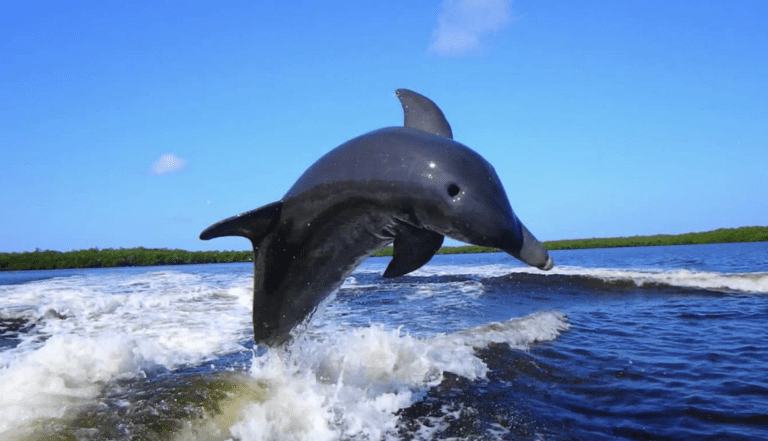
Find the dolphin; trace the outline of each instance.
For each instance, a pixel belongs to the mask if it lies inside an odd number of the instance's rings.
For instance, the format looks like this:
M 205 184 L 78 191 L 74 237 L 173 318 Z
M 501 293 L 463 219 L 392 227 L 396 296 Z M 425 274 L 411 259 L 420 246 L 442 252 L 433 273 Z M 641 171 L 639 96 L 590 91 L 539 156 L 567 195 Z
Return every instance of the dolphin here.
M 393 257 L 383 275 L 386 279 L 401 276 L 419 268 L 429 261 L 442 244 L 445 236 L 471 244 L 498 248 L 532 266 L 547 270 L 554 265 L 547 252 L 513 212 L 501 182 L 492 166 L 476 152 L 452 139 L 452 130 L 442 111 L 429 99 L 406 88 L 395 91 L 404 111 L 404 126 L 382 128 L 349 140 L 327 153 L 308 168 L 280 200 L 221 221 L 205 229 L 199 236 L 204 240 L 226 236 L 243 236 L 253 244 L 254 280 L 253 321 L 255 343 L 272 346 L 286 343 L 294 327 L 308 319 L 323 299 L 336 290 L 355 267 L 375 251 L 393 244 Z

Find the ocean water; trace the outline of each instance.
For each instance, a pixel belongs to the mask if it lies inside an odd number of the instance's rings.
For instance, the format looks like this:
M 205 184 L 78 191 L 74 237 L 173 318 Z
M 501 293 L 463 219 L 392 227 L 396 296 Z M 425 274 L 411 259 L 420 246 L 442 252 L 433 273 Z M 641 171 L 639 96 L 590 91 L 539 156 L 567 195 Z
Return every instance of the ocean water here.
M 557 265 L 550 273 L 524 267 L 505 254 L 436 256 L 426 267 L 393 281 L 380 278 L 388 258 L 369 258 L 298 332 L 290 346 L 277 349 L 254 347 L 251 341 L 251 265 L 243 264 L 15 272 L 0 272 L 0 440 L 438 440 L 768 439 L 768 243 L 750 243 L 560 251 L 552 252 Z

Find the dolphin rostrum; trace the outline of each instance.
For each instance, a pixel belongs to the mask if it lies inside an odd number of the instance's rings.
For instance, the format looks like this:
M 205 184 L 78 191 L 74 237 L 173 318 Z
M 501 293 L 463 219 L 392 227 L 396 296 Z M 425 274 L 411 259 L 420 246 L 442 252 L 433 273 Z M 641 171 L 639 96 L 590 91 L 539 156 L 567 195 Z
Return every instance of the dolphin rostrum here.
M 396 91 L 404 111 L 404 127 L 389 127 L 373 131 L 348 141 L 330 151 L 306 170 L 281 200 L 219 222 L 205 229 L 199 237 L 204 240 L 225 236 L 244 236 L 252 241 L 254 257 L 254 288 L 253 321 L 255 342 L 270 345 L 281 344 L 289 338 L 292 329 L 311 315 L 321 301 L 338 288 L 355 267 L 376 250 L 393 243 L 393 257 L 384 273 L 385 278 L 397 277 L 416 270 L 429 261 L 442 244 L 444 236 L 476 245 L 499 248 L 526 263 L 544 270 L 551 269 L 553 263 L 547 252 L 514 214 L 494 168 L 476 152 L 453 140 L 451 128 L 443 113 L 431 100 L 410 90 L 400 89 Z

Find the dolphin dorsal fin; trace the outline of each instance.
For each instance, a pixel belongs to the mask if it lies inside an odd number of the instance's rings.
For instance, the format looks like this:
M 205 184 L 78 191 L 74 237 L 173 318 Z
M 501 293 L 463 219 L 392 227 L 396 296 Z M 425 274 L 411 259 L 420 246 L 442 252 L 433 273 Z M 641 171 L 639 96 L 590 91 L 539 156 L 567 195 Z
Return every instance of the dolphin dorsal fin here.
M 438 233 L 403 223 L 398 226 L 394 240 L 393 247 L 393 257 L 386 269 L 383 276 L 386 278 L 391 278 L 398 277 L 411 272 L 419 268 L 428 262 L 442 245 L 444 236 Z
M 452 131 L 450 126 L 443 113 L 437 105 L 427 97 L 407 89 L 397 89 L 396 94 L 402 105 L 404 114 L 404 126 L 420 130 L 447 138 L 452 139 Z
M 249 238 L 255 247 L 273 230 L 279 220 L 282 207 L 282 202 L 278 201 L 261 207 L 223 220 L 205 229 L 200 235 L 200 239 L 207 240 L 214 238 L 228 236 L 239 236 Z

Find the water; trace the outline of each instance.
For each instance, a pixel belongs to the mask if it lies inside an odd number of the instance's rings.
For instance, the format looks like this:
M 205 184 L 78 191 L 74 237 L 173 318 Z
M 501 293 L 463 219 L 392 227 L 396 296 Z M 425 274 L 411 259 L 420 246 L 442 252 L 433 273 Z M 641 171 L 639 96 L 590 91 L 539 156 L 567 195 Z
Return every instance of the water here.
M 755 243 L 561 251 L 552 253 L 558 267 L 547 273 L 523 267 L 505 254 L 436 256 L 429 265 L 410 275 L 389 281 L 379 277 L 389 260 L 372 257 L 356 270 L 289 347 L 278 350 L 252 347 L 251 338 L 251 265 L 239 264 L 0 273 L 0 439 L 155 440 L 245 440 L 512 439 L 537 440 L 666 439 L 766 439 L 768 428 L 768 243 Z

